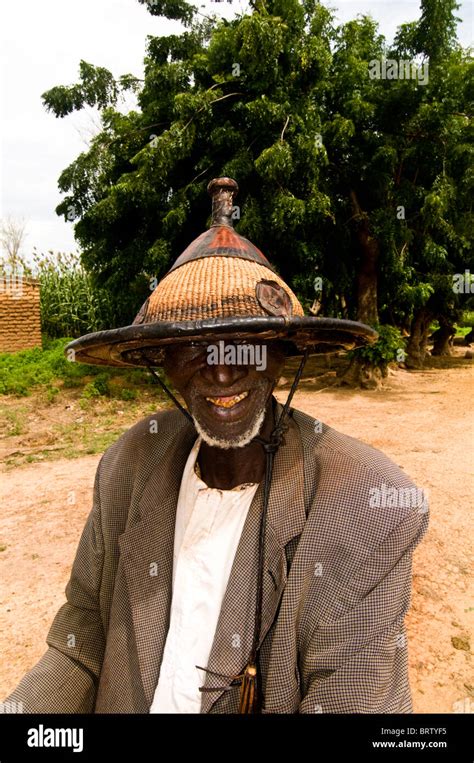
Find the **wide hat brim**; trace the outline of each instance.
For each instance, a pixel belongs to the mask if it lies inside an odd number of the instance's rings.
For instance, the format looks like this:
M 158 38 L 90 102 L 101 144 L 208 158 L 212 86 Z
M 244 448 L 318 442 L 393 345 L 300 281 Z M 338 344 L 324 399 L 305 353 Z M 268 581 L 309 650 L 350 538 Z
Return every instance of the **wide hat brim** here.
M 67 356 L 78 362 L 118 367 L 162 366 L 166 346 L 192 342 L 206 342 L 211 344 L 213 340 L 235 340 L 240 339 L 261 341 L 284 340 L 288 356 L 301 355 L 307 349 L 310 354 L 320 354 L 338 350 L 350 350 L 375 342 L 379 336 L 376 331 L 363 323 L 342 319 L 292 316 L 291 318 L 278 316 L 231 316 L 187 321 L 161 321 L 139 325 L 135 324 L 115 329 L 90 333 L 70 342 L 65 349 Z

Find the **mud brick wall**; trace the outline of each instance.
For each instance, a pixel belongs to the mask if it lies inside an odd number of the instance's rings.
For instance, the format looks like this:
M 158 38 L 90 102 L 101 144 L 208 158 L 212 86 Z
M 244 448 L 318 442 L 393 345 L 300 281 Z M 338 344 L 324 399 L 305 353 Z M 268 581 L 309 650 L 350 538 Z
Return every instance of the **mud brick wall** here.
M 3 274 L 0 278 L 0 352 L 10 352 L 42 346 L 41 335 L 40 310 L 40 285 L 37 279 L 18 276 L 5 277 Z

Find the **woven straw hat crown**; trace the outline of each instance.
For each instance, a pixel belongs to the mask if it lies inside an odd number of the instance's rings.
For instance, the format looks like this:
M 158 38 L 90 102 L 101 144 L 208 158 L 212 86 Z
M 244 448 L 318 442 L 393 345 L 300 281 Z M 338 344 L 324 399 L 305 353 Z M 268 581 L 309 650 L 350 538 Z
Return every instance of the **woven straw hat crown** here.
M 208 340 L 216 337 L 240 339 L 284 339 L 288 355 L 300 354 L 307 349 L 312 353 L 325 352 L 331 347 L 348 349 L 375 341 L 377 333 L 366 325 L 353 321 L 304 315 L 302 305 L 265 256 L 255 245 L 234 230 L 232 221 L 234 198 L 238 191 L 237 182 L 227 176 L 210 180 L 208 191 L 212 198 L 212 220 L 209 229 L 197 237 L 177 259 L 144 303 L 132 323 L 128 326 L 91 333 L 74 340 L 65 347 L 65 354 L 73 350 L 77 361 L 118 367 L 160 365 L 163 361 L 166 346 L 173 343 Z
M 210 180 L 208 191 L 212 197 L 212 221 L 210 227 L 193 241 L 178 258 L 141 308 L 132 325 L 162 321 L 186 321 L 233 316 L 304 315 L 303 308 L 294 293 L 275 271 L 263 253 L 253 244 L 234 230 L 232 220 L 235 196 L 238 192 L 238 183 L 230 178 L 223 177 Z

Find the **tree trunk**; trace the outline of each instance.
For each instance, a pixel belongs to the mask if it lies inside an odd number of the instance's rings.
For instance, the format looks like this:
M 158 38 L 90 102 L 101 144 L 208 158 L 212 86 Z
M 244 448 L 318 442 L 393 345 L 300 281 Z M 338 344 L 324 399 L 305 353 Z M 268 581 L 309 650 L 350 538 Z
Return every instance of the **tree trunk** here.
M 423 367 L 424 362 L 428 353 L 426 348 L 430 323 L 434 316 L 433 312 L 425 306 L 416 311 L 411 324 L 411 331 L 407 346 L 407 351 L 406 364 L 408 368 L 419 368 Z
M 378 323 L 377 291 L 377 266 L 380 252 L 378 242 L 371 234 L 368 214 L 361 209 L 355 191 L 351 190 L 350 196 L 353 213 L 353 218 L 356 222 L 354 231 L 360 255 L 360 261 L 356 276 L 357 294 L 357 317 L 359 321 L 372 325 Z
M 339 378 L 337 384 L 342 386 L 359 387 L 363 389 L 376 389 L 380 387 L 384 378 L 388 376 L 388 372 L 387 367 L 379 367 L 368 361 L 353 357 L 347 368 L 342 373 L 338 374 Z
M 452 354 L 451 347 L 451 342 L 456 332 L 456 330 L 454 326 L 440 317 L 440 328 L 433 333 L 434 345 L 431 354 L 434 356 L 449 356 Z

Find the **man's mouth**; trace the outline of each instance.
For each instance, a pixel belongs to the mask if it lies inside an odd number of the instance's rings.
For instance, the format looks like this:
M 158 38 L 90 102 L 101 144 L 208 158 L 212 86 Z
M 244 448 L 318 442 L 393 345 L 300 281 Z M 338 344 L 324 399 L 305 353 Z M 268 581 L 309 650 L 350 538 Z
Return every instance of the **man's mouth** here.
M 210 402 L 214 405 L 218 407 L 225 408 L 231 408 L 238 404 L 239 402 L 247 397 L 250 392 L 247 390 L 237 395 L 230 396 L 208 397 L 204 398 Z

